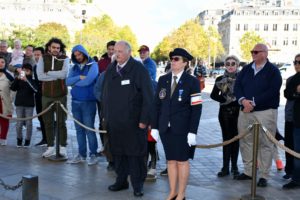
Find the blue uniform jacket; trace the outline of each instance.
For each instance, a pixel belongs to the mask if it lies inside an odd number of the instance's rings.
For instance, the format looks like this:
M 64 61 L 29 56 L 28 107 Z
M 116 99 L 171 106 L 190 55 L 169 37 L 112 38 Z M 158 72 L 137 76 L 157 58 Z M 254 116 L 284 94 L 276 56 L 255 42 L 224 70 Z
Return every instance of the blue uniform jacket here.
M 179 80 L 175 90 L 171 98 L 170 96 L 172 73 L 169 73 L 159 78 L 158 84 L 155 96 L 154 108 L 152 122 L 152 129 L 158 129 L 160 133 L 166 132 L 169 126 L 172 127 L 172 134 L 185 134 L 192 133 L 197 134 L 197 131 L 200 119 L 202 108 L 202 101 L 198 101 L 201 98 L 199 81 L 194 77 L 190 75 L 184 72 Z

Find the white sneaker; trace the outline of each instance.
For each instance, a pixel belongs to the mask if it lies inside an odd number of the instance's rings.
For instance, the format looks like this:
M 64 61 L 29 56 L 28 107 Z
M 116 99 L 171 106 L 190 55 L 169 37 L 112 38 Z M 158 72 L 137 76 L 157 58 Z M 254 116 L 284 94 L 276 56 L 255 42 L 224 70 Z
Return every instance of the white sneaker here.
M 7 140 L 5 139 L 0 139 L 0 145 L 2 146 L 6 146 L 7 144 Z
M 88 165 L 94 165 L 98 163 L 98 159 L 97 159 L 96 155 L 91 155 L 88 161 Z
M 46 151 L 42 154 L 42 157 L 46 157 L 45 158 L 55 155 L 56 151 L 55 152 L 55 147 L 53 146 L 49 146 L 51 147 L 48 147 Z
M 66 162 L 69 164 L 74 164 L 81 163 L 86 161 L 86 158 L 81 156 L 81 154 L 80 156 L 79 154 Z
M 60 155 L 66 157 L 67 157 L 67 148 L 63 146 L 60 146 Z
M 146 181 L 151 182 L 152 181 L 156 181 L 157 178 L 156 173 L 156 169 L 149 169 L 147 175 L 145 182 Z

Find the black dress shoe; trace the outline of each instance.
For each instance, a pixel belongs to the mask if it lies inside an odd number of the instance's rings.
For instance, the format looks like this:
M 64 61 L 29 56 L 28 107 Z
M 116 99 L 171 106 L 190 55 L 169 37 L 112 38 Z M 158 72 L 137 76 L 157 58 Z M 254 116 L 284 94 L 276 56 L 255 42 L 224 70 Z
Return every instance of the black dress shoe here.
M 291 177 L 291 175 L 287 174 L 286 174 L 282 177 L 285 179 L 290 179 Z
M 243 173 L 241 174 L 235 177 L 237 178 L 234 179 L 239 180 L 250 180 L 253 178 Z
M 217 176 L 220 177 L 224 177 L 229 175 L 229 170 L 223 170 L 223 169 L 219 172 L 218 172 Z
M 266 187 L 267 185 L 267 180 L 263 178 L 260 178 L 257 184 L 258 187 Z
M 176 200 L 177 196 L 176 194 L 174 197 L 169 200 Z
M 143 195 L 143 191 L 134 191 L 134 196 L 137 197 L 142 197 Z
M 292 180 L 292 181 L 282 186 L 284 187 L 281 188 L 286 189 L 293 189 L 300 188 L 300 184 L 299 184 Z
M 161 174 L 159 175 L 164 176 L 168 176 L 168 172 L 167 168 L 159 173 Z
M 128 183 L 120 184 L 115 183 L 115 184 L 109 186 L 108 189 L 111 191 L 119 191 L 124 190 L 129 188 L 129 184 Z

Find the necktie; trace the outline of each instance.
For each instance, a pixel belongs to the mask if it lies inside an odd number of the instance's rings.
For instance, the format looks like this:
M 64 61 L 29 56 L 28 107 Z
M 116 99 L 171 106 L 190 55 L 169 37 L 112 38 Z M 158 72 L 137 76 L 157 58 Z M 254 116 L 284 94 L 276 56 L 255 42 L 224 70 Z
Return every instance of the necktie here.
M 119 73 L 122 68 L 120 67 L 122 66 L 117 65 L 117 72 Z
M 177 76 L 173 76 L 173 82 L 171 88 L 171 98 L 173 94 L 173 92 L 174 92 L 177 85 L 176 79 L 177 81 Z

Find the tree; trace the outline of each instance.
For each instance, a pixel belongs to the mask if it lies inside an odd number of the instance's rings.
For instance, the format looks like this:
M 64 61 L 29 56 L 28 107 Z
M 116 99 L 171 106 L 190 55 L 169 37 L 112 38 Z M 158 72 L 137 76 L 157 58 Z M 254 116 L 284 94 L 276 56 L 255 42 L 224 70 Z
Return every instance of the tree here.
M 243 35 L 239 41 L 240 41 L 240 47 L 242 54 L 243 55 L 241 55 L 243 59 L 249 62 L 252 59 L 250 51 L 252 50 L 255 45 L 255 44 L 260 43 L 264 43 L 264 39 L 259 36 L 259 35 L 252 31 L 248 31 Z
M 208 46 L 209 50 L 208 54 L 208 61 L 209 65 L 211 64 L 211 60 L 210 57 L 213 57 L 213 65 L 215 68 L 215 62 L 217 57 L 221 56 L 224 52 L 224 49 L 221 41 L 221 37 L 217 30 L 214 27 L 210 26 L 209 26 L 206 32 L 208 36 Z
M 118 27 L 108 15 L 104 15 L 100 17 L 95 17 L 89 20 L 85 25 L 83 29 L 76 33 L 75 38 L 75 44 L 82 44 L 86 48 L 90 55 L 96 55 L 98 56 L 106 52 L 106 42 L 113 40 L 125 40 L 129 42 L 132 46 L 133 53 L 137 50 L 137 41 L 136 37 L 128 26 Z
M 8 41 L 9 45 L 13 48 L 14 42 L 14 40 L 19 39 L 20 39 L 22 43 L 22 47 L 24 47 L 30 44 L 32 45 L 36 45 L 33 42 L 33 38 L 35 37 L 33 29 L 29 27 L 25 27 L 20 25 L 12 25 L 12 30 L 10 31 L 11 33 L 9 34 Z
M 56 23 L 50 22 L 52 23 L 45 23 L 38 26 L 35 30 L 34 44 L 37 46 L 44 46 L 52 37 L 56 37 L 62 40 L 64 44 L 68 47 L 69 47 L 70 43 L 70 36 L 67 27 L 64 25 L 63 25 Z
M 209 48 L 209 42 L 210 42 L 208 33 L 204 30 L 202 26 L 199 24 L 197 19 L 193 19 L 186 22 L 181 26 L 175 30 L 169 35 L 163 38 L 163 39 L 159 44 L 154 50 L 152 54 L 153 58 L 157 60 L 164 60 L 168 58 L 168 53 L 173 49 L 177 47 L 185 48 L 196 58 L 205 58 L 208 56 Z M 216 50 L 213 55 L 217 56 L 224 51 L 220 41 L 220 37 L 216 31 L 213 31 L 213 36 L 217 38 L 217 40 L 214 44 Z

